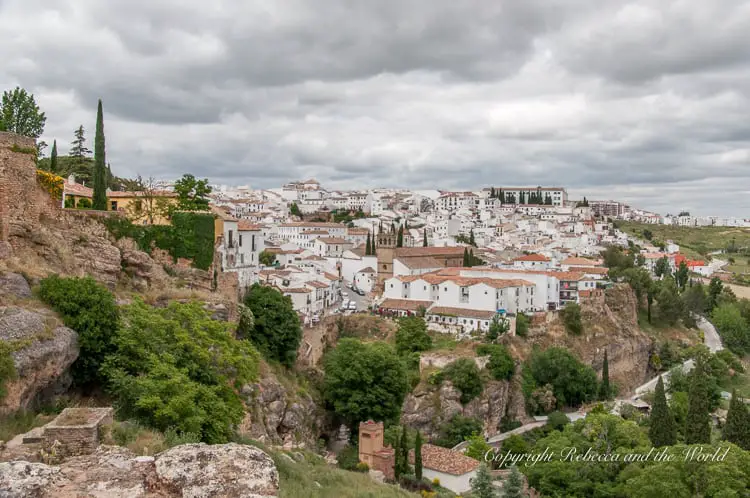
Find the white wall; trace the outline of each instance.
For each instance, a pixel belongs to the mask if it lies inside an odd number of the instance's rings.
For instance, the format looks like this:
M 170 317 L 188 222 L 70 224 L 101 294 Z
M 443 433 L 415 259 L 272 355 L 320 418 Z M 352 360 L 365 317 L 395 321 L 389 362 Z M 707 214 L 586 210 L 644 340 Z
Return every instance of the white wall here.
M 431 481 L 436 478 L 439 479 L 441 486 L 450 490 L 457 494 L 464 493 L 471 490 L 470 479 L 476 476 L 476 471 L 473 471 L 460 476 L 439 472 L 431 469 L 423 468 L 423 476 Z

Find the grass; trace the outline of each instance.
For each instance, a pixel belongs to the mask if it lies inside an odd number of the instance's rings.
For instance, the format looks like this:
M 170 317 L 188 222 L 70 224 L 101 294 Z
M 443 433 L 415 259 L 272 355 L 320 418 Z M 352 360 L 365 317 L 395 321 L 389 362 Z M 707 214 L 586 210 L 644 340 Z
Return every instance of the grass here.
M 632 222 L 618 222 L 618 226 L 623 232 L 645 239 L 642 232 L 647 228 L 652 234 L 652 241 L 664 242 L 671 240 L 680 245 L 681 252 L 692 258 L 703 258 L 707 254 L 711 252 L 725 249 L 733 240 L 737 248 L 750 248 L 750 229 L 746 228 L 726 227 L 683 227 L 667 225 L 655 225 Z M 744 258 L 738 254 L 736 258 Z
M 8 441 L 17 435 L 25 433 L 36 427 L 39 427 L 51 421 L 56 416 L 53 414 L 48 415 L 42 414 L 38 414 L 28 411 L 22 410 L 6 415 L 0 416 L 0 441 Z

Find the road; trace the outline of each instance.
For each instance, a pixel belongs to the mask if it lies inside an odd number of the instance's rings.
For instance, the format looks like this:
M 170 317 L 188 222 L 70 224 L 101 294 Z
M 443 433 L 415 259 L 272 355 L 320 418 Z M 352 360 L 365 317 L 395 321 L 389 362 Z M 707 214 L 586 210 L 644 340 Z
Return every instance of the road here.
M 344 288 L 341 292 L 346 292 L 349 296 L 342 299 L 347 300 L 353 300 L 357 305 L 357 311 L 366 311 L 370 303 L 370 299 L 366 296 L 361 296 L 357 294 L 350 288 L 351 282 L 344 281 Z
M 723 347 L 720 336 L 713 325 L 703 317 L 699 317 L 697 322 L 700 329 L 704 334 L 704 344 L 708 347 L 710 351 L 714 353 L 723 349 Z

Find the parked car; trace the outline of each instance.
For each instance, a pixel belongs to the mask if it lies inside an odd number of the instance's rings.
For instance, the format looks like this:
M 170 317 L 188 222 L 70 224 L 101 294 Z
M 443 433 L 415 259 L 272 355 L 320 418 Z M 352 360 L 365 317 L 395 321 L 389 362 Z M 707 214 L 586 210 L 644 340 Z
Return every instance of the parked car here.
M 347 299 L 349 296 L 348 292 L 342 292 L 342 297 L 345 299 Z
M 347 299 L 345 299 L 342 304 L 341 307 L 342 312 L 344 310 L 350 309 L 349 308 L 350 301 Z
M 351 301 L 348 306 L 348 309 L 354 311 L 358 310 L 357 309 L 357 304 L 355 301 Z
M 361 289 L 358 288 L 355 292 L 359 295 L 362 296 L 366 295 L 365 294 L 365 291 Z

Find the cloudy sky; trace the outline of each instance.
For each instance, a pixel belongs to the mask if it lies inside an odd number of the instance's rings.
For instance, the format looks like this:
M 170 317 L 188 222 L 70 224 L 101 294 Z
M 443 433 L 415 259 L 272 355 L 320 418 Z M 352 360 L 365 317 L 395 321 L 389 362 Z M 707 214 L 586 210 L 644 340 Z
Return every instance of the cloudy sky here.
M 490 185 L 564 185 L 574 197 L 615 198 L 645 209 L 750 217 L 750 0 L 663 0 L 306 0 L 0 0 L 0 89 L 20 85 L 33 92 L 48 117 L 44 139 L 65 151 L 78 124 L 93 131 L 97 98 L 103 98 L 108 158 L 116 174 L 172 178 L 188 171 L 216 182 L 270 188 L 294 179 L 316 178 L 329 188 L 396 186 L 419 188 L 472 189 Z

